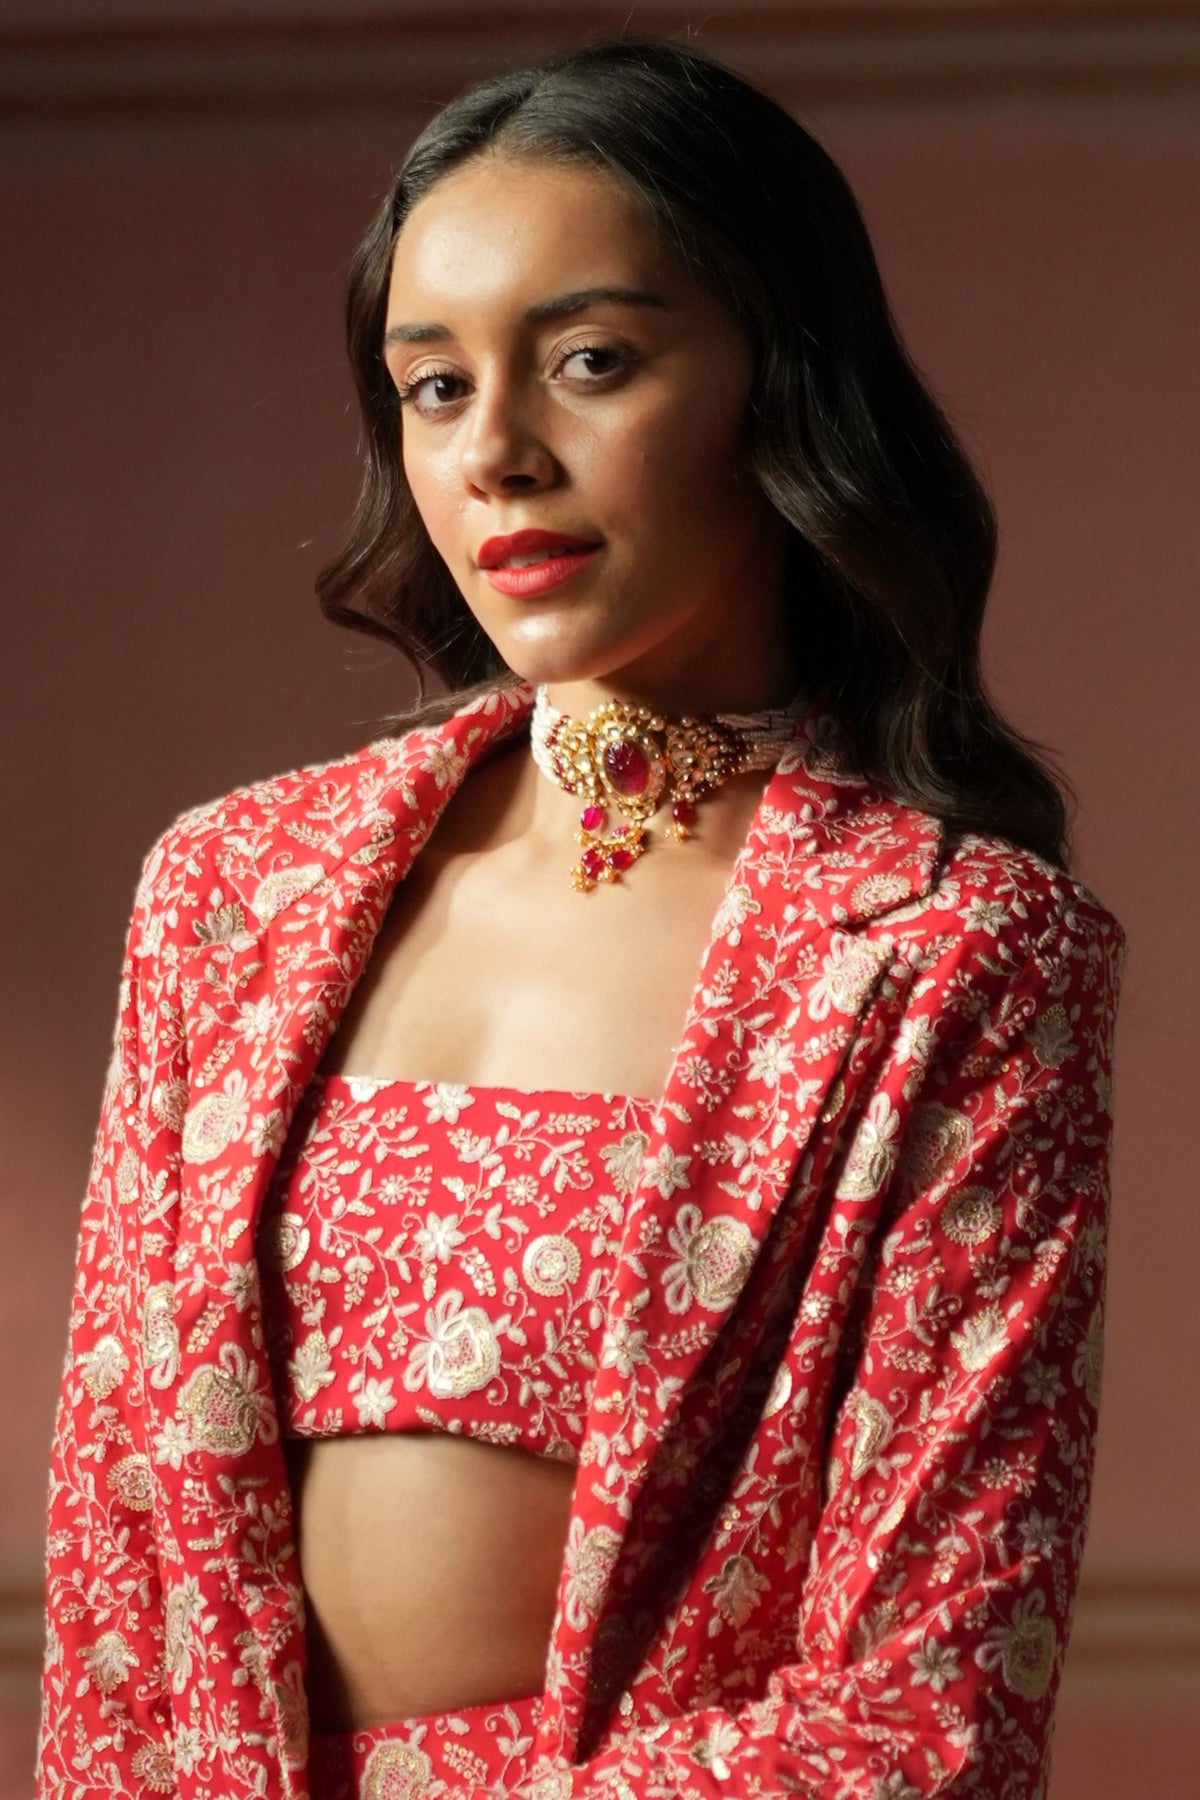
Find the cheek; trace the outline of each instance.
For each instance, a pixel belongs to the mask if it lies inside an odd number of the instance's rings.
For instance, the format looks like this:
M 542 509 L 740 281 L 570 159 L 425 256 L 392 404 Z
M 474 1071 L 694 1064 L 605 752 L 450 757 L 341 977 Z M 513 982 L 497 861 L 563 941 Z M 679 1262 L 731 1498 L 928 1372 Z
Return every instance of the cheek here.
M 690 542 L 696 542 L 718 528 L 730 512 L 741 508 L 752 476 L 749 461 L 745 394 L 697 394 L 690 404 L 664 409 L 640 421 L 637 429 L 625 435 L 618 455 L 611 457 L 612 479 L 635 517 L 642 515 L 660 541 L 673 522 L 686 526 Z
M 450 559 L 452 522 L 451 488 L 433 459 L 416 453 L 406 454 L 401 444 L 401 465 L 415 505 L 434 546 L 443 557 Z

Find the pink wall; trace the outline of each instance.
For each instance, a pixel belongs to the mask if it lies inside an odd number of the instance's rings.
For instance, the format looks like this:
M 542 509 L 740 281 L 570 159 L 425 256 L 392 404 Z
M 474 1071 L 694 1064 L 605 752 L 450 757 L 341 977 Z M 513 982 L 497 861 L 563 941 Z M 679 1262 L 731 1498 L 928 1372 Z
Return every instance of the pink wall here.
M 1192 916 L 1200 859 L 1192 790 L 1198 769 L 1192 657 L 1200 655 L 1200 618 L 1194 601 L 1200 534 L 1193 490 L 1200 473 L 1200 377 L 1195 308 L 1200 286 L 1200 135 L 1023 128 L 1004 124 L 839 135 L 838 149 L 864 203 L 901 320 L 920 363 L 951 406 L 987 474 L 1002 522 L 1002 560 L 985 642 L 995 694 L 1019 728 L 1057 749 L 1080 794 L 1078 870 L 1122 919 L 1131 939 L 1119 1040 L 1116 1168 L 1104 1426 L 1089 1559 L 1093 1571 L 1127 1572 L 1133 1566 L 1200 1573 L 1194 1497 L 1200 1490 L 1200 1433 L 1190 1423 L 1190 1377 L 1196 1371 L 1191 1266 L 1200 1244 L 1193 1166 L 1180 1125 L 1188 1105 L 1200 1029 L 1185 1009 L 1175 921 Z M 1164 1488 L 1194 1504 L 1163 1505 Z
M 0 1573 L 19 1640 L 39 1576 L 44 1468 L 65 1322 L 75 1225 L 111 1027 L 120 945 L 140 856 L 174 813 L 239 781 L 362 742 L 409 687 L 399 659 L 322 623 L 309 596 L 314 569 L 334 547 L 355 486 L 349 388 L 340 346 L 341 270 L 410 127 L 400 116 L 390 137 L 365 127 L 354 136 L 66 132 L 27 139 L 1 176 L 0 330 L 6 353 L 6 611 L 4 989 L 8 1027 L 0 1041 L 6 1257 L 0 1270 L 0 1360 L 8 1371 L 0 1484 Z M 1189 1381 L 1200 1228 L 1183 1129 L 1199 1047 L 1180 934 L 1200 878 L 1190 792 L 1196 766 L 1191 690 L 1200 634 L 1196 605 L 1200 390 L 1194 307 L 1200 284 L 1200 133 L 1190 126 L 958 119 L 864 123 L 831 117 L 824 133 L 861 195 L 901 321 L 922 366 L 965 430 L 998 500 L 1005 549 L 987 637 L 994 692 L 1018 726 L 1055 747 L 1080 789 L 1079 870 L 1124 921 L 1132 942 L 1119 1044 L 1117 1168 L 1105 1417 L 1087 1577 L 1101 1595 L 1131 1596 L 1138 1630 L 1190 1593 L 1190 1653 L 1141 1690 L 1116 1653 L 1067 1674 L 1053 1800 L 1177 1793 L 1169 1768 L 1194 1667 L 1200 1464 Z M 7 1661 L 13 1767 L 27 1772 L 29 1678 L 20 1642 Z

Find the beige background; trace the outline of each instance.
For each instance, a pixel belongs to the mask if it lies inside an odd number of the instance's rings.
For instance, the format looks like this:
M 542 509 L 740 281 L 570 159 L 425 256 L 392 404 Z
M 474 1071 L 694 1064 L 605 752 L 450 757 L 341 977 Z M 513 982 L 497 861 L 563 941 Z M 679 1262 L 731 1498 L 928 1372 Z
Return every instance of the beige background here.
M 411 688 L 397 656 L 322 623 L 310 594 L 314 571 L 335 547 L 355 489 L 355 424 L 340 342 L 343 268 L 393 165 L 430 110 L 472 79 L 626 18 L 629 8 L 443 5 L 439 22 L 404 5 L 1 2 L 0 337 L 4 347 L 4 857 L 0 1338 L 6 1454 L 0 1467 L 0 1800 L 28 1794 L 38 1643 L 44 1477 L 78 1213 L 111 1028 L 121 943 L 140 857 L 176 812 L 244 780 L 362 743 Z M 1195 309 L 1200 283 L 1200 9 L 1189 5 L 706 5 L 699 40 L 792 104 L 840 159 L 863 203 L 903 331 L 982 465 L 1001 514 L 1003 555 L 985 643 L 994 692 L 1016 725 L 1054 748 L 1081 790 L 1077 869 L 1124 922 L 1131 942 L 1118 1047 L 1118 1119 L 1105 1410 L 1085 1582 L 1060 1707 L 1051 1800 L 1178 1799 L 1196 1760 L 1183 1719 L 1200 1694 L 1200 1442 L 1192 1393 L 1200 1222 L 1184 1140 L 1199 1050 L 1190 933 L 1199 876 L 1194 806 L 1200 388 Z M 686 8 L 635 8 L 634 29 L 674 31 Z

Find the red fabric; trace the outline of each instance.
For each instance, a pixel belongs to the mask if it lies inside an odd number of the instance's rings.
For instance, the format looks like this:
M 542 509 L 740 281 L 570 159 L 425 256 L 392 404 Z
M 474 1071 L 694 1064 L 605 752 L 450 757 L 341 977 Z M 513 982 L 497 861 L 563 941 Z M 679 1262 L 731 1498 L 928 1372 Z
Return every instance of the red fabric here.
M 257 1234 L 267 1341 L 284 1436 L 315 1437 L 354 1432 L 443 1429 L 574 1463 L 582 1444 L 626 1198 L 647 1139 L 654 1103 L 605 1095 L 361 1079 L 323 1073 L 309 1084 Z
M 469 1792 L 474 1800 L 504 1800 L 525 1777 L 541 1714 L 541 1696 L 530 1696 L 418 1717 L 405 1722 L 344 1733 L 315 1734 L 310 1741 L 309 1772 L 311 1800 L 416 1800 Z
M 828 717 L 815 711 L 803 745 L 770 778 L 716 918 L 669 1077 L 627 1205 L 575 1490 L 538 1734 L 521 1794 L 543 1800 L 804 1793 L 853 1800 L 1044 1795 L 1051 1716 L 1086 1530 L 1100 1374 L 1114 1017 L 1124 938 L 1113 916 L 1077 881 L 997 837 L 948 835 L 937 821 L 874 791 L 843 765 Z M 469 766 L 528 717 L 533 693 L 518 685 L 433 728 L 254 785 L 181 816 L 148 855 L 134 904 L 111 1064 L 85 1208 L 51 1479 L 41 1794 L 277 1800 L 307 1793 L 302 1598 L 253 1256 L 257 1223 L 287 1131 L 404 874 Z

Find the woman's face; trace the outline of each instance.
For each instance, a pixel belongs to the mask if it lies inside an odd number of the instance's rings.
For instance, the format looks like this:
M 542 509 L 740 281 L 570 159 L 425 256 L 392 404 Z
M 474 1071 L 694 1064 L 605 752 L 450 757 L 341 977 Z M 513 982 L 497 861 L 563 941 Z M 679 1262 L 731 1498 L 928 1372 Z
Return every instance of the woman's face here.
M 732 313 L 677 262 L 627 190 L 601 172 L 492 154 L 475 158 L 440 181 L 409 214 L 395 247 L 387 306 L 386 361 L 400 395 L 403 467 L 425 527 L 477 620 L 510 667 L 528 680 L 553 684 L 555 700 L 573 711 L 602 697 L 570 685 L 596 683 L 605 693 L 678 710 L 735 709 L 783 702 L 795 688 L 784 623 L 783 550 L 787 527 L 754 480 L 746 453 L 752 347 Z M 506 550 L 487 541 L 527 530 L 566 534 L 586 547 L 551 560 L 541 574 L 486 567 Z

